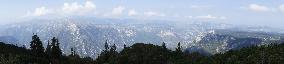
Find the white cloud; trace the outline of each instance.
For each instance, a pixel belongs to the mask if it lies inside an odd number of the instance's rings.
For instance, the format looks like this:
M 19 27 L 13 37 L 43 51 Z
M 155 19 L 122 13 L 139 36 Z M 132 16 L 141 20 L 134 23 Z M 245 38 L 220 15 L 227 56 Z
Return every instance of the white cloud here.
M 42 7 L 37 8 L 32 12 L 28 12 L 27 16 L 42 16 L 47 14 L 51 12 L 51 11 L 42 6 Z
M 63 7 L 62 8 L 62 12 L 66 14 L 78 14 L 79 15 L 86 14 L 94 12 L 95 8 L 96 10 L 96 5 L 93 3 L 89 1 L 86 1 L 85 4 L 81 5 L 76 2 L 72 3 L 64 3 Z
M 59 14 L 68 15 L 83 15 L 93 13 L 95 12 L 96 6 L 93 2 L 89 1 L 87 1 L 83 4 L 82 5 L 77 3 L 78 2 L 68 3 L 64 3 L 64 4 L 61 8 L 53 9 L 47 9 L 44 7 L 42 7 L 36 8 L 34 12 L 29 12 L 28 11 L 27 16 L 41 16 L 50 14 L 61 15 Z
M 113 8 L 112 13 L 114 15 L 119 15 L 123 14 L 123 13 L 125 9 L 126 8 L 122 6 L 118 6 L 118 7 Z
M 35 16 L 52 15 L 64 16 L 67 15 L 67 16 L 74 15 L 91 15 L 93 14 L 98 16 L 109 17 L 116 17 L 124 15 L 129 16 L 135 16 L 139 15 L 139 17 L 142 16 L 140 17 L 149 16 L 154 16 L 163 17 L 167 15 L 165 14 L 160 12 L 152 11 L 143 11 L 140 13 L 138 12 L 134 9 L 127 9 L 126 7 L 122 6 L 117 6 L 111 9 L 113 10 L 109 11 L 105 11 L 107 12 L 101 11 L 102 13 L 99 14 L 96 8 L 96 6 L 93 2 L 89 1 L 85 1 L 87 2 L 81 4 L 81 3 L 74 2 L 72 3 L 65 3 L 61 6 L 58 7 L 60 8 L 53 8 L 47 9 L 44 7 L 40 7 L 35 9 L 35 11 L 29 12 L 28 13 L 29 16 Z M 178 15 L 177 17 L 179 17 Z
M 284 12 L 284 4 L 283 4 L 279 6 L 280 11 Z
M 156 12 L 150 11 L 146 11 L 148 12 L 144 12 L 144 15 L 147 16 L 167 16 L 165 14 Z
M 139 13 L 135 11 L 137 10 L 131 9 L 130 11 L 129 9 L 128 16 L 134 16 L 138 14 Z
M 256 4 L 250 4 L 248 8 L 250 10 L 256 12 L 266 12 L 271 10 L 268 8 L 268 7 Z

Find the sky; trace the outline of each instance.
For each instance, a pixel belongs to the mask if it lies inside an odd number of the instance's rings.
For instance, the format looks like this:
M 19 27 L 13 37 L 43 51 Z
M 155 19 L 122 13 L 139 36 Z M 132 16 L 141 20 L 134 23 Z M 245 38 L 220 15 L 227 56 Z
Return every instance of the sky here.
M 161 20 L 184 21 L 205 21 L 220 22 L 232 24 L 249 25 L 257 25 L 275 27 L 280 28 L 284 27 L 284 0 L 1 0 L 0 5 L 0 23 L 3 24 L 8 23 L 14 21 L 21 21 L 16 19 L 21 19 L 39 17 L 57 17 L 80 16 L 88 16 L 102 18 L 135 19 L 157 19 Z

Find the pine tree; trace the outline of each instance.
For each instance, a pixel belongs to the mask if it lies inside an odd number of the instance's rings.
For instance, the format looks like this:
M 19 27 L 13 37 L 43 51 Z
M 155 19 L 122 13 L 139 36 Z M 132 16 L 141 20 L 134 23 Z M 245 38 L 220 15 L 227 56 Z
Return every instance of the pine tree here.
M 162 47 L 164 50 L 167 49 L 164 41 L 162 44 Z
M 49 60 L 50 59 L 52 64 L 59 64 L 60 63 L 59 59 L 62 57 L 62 53 L 60 47 L 59 48 L 59 43 L 58 38 L 57 40 L 54 36 L 51 40 L 50 54 L 47 54 L 50 56 Z M 49 45 L 50 45 L 50 44 L 49 43 Z
M 105 46 L 105 50 L 103 51 L 108 51 L 109 49 L 109 47 L 106 39 Z
M 169 51 L 166 47 L 166 45 L 164 41 L 162 44 L 162 55 L 161 60 L 163 64 L 167 64 L 166 63 L 168 60 L 169 56 L 168 52 L 169 54 L 168 50 Z
M 32 37 L 32 41 L 30 42 L 30 46 L 31 50 L 34 54 L 35 55 L 39 57 L 43 57 L 44 55 L 44 46 L 43 48 L 42 42 L 37 35 L 33 35 Z
M 110 52 L 116 52 L 116 45 L 114 44 L 115 45 L 111 46 Z
M 49 39 L 48 42 L 47 47 L 45 51 L 46 54 L 50 54 L 51 50 L 51 48 L 52 44 L 51 46 Z
M 184 55 L 182 51 L 182 46 L 180 44 L 180 42 L 179 42 L 174 54 L 174 57 L 175 61 L 173 62 L 177 62 L 174 64 L 184 64 L 185 62 L 184 63 L 185 59 L 184 61 Z
M 73 48 L 71 48 L 71 56 L 75 56 L 75 52 Z
M 48 41 L 47 47 L 45 51 L 45 52 L 47 56 L 48 59 L 52 58 L 51 57 L 51 48 L 52 46 L 49 40 Z
M 108 62 L 111 64 L 114 64 L 118 62 L 117 60 L 118 54 L 118 52 L 116 50 L 116 45 L 115 44 L 111 46 L 109 53 L 109 58 Z
M 57 40 L 54 36 L 51 40 L 52 42 L 51 46 L 52 44 L 51 51 L 52 54 L 51 54 L 53 58 L 58 58 L 62 56 L 62 54 L 61 50 L 59 46 L 59 43 L 58 38 Z
M 98 55 L 97 62 L 98 64 L 102 64 L 109 63 L 109 61 L 110 57 L 109 59 L 110 55 L 109 46 L 107 41 L 106 39 L 105 46 L 104 44 L 105 48 L 101 53 L 99 57 Z
M 124 46 L 123 48 L 126 49 L 126 45 L 124 43 L 123 47 Z
M 179 41 L 177 48 L 176 47 L 176 52 L 181 53 L 182 53 L 182 45 L 181 47 L 180 43 Z

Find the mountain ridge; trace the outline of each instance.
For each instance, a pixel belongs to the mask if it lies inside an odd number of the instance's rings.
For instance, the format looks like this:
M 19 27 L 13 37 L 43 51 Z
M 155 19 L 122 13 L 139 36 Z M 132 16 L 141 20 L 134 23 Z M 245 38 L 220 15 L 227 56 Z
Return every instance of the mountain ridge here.
M 4 25 L 7 27 L 1 28 L 1 32 L 0 35 L 14 36 L 20 42 L 16 44 L 22 45 L 29 46 L 27 43 L 31 40 L 30 36 L 34 33 L 38 34 L 43 41 L 45 46 L 48 40 L 52 38 L 49 37 L 58 37 L 62 43 L 62 50 L 68 50 L 73 47 L 76 49 L 81 56 L 89 56 L 96 57 L 98 53 L 102 52 L 103 44 L 106 40 L 111 44 L 115 44 L 119 47 L 117 48 L 121 50 L 124 44 L 129 45 L 133 44 L 137 42 L 142 42 L 149 43 L 157 45 L 161 45 L 162 42 L 165 42 L 167 46 L 171 49 L 175 48 L 177 43 L 180 42 L 183 44 L 183 47 L 190 47 L 198 44 L 192 42 L 197 39 L 213 32 L 218 32 L 218 30 L 222 31 L 226 31 L 234 27 L 224 24 L 213 23 L 201 22 L 193 22 L 177 23 L 169 21 L 164 21 L 166 22 L 155 20 L 149 21 L 141 20 L 115 19 L 109 19 L 87 18 L 65 18 L 61 19 L 47 19 L 49 20 L 42 19 L 32 20 L 28 22 L 16 23 L 17 24 Z M 70 51 L 62 51 L 66 54 L 70 54 Z M 232 34 L 236 31 L 231 31 Z

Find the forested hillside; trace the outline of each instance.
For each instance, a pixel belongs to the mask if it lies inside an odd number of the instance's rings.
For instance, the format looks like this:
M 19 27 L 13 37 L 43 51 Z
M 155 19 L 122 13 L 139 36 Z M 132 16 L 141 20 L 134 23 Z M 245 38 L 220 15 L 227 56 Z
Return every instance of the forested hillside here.
M 6 44 L 0 41 L 0 64 L 57 64 L 277 64 L 284 63 L 284 44 L 274 44 L 258 46 L 252 46 L 235 50 L 231 50 L 227 52 L 208 56 L 207 55 L 203 55 L 197 52 L 184 51 L 184 49 L 179 42 L 175 50 L 171 50 L 166 47 L 165 42 L 161 46 L 152 44 L 138 43 L 131 45 L 133 46 L 128 46 L 124 45 L 124 49 L 120 51 L 115 50 L 118 49 L 114 43 L 110 45 L 106 40 L 105 44 L 105 48 L 102 52 L 97 58 L 85 57 L 80 57 L 72 47 L 70 50 L 72 53 L 68 55 L 62 53 L 60 47 L 60 43 L 56 37 L 52 38 L 46 48 L 43 47 L 41 41 L 37 35 L 34 35 L 30 43 L 31 47 L 27 48 L 17 46 L 10 44 Z

